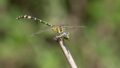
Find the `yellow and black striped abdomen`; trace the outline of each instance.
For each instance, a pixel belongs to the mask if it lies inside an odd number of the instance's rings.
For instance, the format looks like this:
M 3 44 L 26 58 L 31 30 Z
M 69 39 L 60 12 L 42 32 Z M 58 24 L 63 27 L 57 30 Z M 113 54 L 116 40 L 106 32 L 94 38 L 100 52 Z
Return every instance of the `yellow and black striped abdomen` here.
M 42 20 L 35 17 L 34 17 L 27 15 L 22 15 L 24 16 L 20 16 L 16 19 L 30 19 L 36 21 L 40 23 L 42 23 L 48 26 L 53 26 L 51 24 L 47 23 L 47 22 Z

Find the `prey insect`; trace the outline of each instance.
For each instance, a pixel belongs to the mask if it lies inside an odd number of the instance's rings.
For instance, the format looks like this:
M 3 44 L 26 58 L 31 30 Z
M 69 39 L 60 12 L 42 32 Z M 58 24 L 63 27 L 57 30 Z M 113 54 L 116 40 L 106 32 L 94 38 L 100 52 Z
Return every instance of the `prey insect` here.
M 70 27 L 68 26 L 55 25 L 52 25 L 47 22 L 42 20 L 38 18 L 27 15 L 24 15 L 22 16 L 17 17 L 18 21 L 20 19 L 29 19 L 40 23 L 44 23 L 43 24 L 48 26 L 51 27 L 51 30 L 56 33 L 57 33 L 56 38 L 55 36 L 56 39 L 60 38 L 69 39 L 69 37 L 70 33 L 65 31 L 64 28 Z M 84 26 L 80 26 L 78 27 L 82 27 Z M 72 27 L 71 25 L 70 28 Z

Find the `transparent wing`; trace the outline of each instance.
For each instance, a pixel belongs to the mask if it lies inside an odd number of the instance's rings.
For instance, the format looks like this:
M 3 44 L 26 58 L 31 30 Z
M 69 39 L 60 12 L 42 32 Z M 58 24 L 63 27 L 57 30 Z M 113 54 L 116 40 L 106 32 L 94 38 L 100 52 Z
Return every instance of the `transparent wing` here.
M 40 30 L 32 34 L 31 36 L 35 36 L 41 34 L 41 33 L 50 31 L 52 29 L 47 29 L 41 30 L 40 28 Z
M 64 28 L 85 28 L 85 26 L 61 26 Z
M 86 27 L 84 26 L 60 26 L 64 29 L 63 30 L 67 31 L 65 30 L 69 31 L 72 30 L 70 31 L 77 30 L 82 30 Z
M 83 29 L 84 28 L 86 27 L 84 26 L 60 26 L 62 27 L 64 32 L 67 32 L 74 33 L 74 31 Z M 46 29 L 41 29 L 35 33 L 34 33 L 30 36 L 35 36 L 41 34 L 41 33 L 51 31 L 51 28 L 53 27 L 50 27 Z
M 79 37 L 79 35 L 83 33 L 85 28 L 85 26 L 60 26 L 62 27 L 64 32 L 69 32 L 70 36 L 69 34 L 70 38 L 75 38 L 76 36 Z

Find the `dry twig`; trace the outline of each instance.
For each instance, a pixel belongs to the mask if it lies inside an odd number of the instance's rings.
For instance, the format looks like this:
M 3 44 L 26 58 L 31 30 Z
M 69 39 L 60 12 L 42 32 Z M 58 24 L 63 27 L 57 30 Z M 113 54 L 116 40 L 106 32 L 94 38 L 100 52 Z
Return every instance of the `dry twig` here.
M 63 39 L 64 38 L 59 38 L 58 41 L 63 52 L 67 60 L 71 67 L 72 68 L 77 68 L 77 66 L 70 52 L 66 47 L 64 44 Z

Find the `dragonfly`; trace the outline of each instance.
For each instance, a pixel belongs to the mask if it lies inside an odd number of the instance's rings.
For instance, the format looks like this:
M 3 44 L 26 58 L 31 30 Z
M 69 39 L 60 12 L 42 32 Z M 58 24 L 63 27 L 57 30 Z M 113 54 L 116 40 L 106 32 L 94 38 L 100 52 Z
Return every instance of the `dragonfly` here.
M 65 31 L 65 28 L 74 28 L 72 26 L 68 26 L 58 25 L 54 25 L 50 24 L 47 22 L 35 17 L 28 15 L 23 15 L 16 18 L 16 19 L 20 20 L 21 19 L 29 19 L 43 24 L 48 26 L 49 27 L 50 27 L 53 32 L 57 33 L 57 34 L 55 38 L 56 40 L 60 38 L 69 39 L 70 37 L 70 33 Z M 83 28 L 85 26 L 74 26 L 77 27 Z

